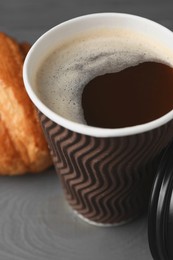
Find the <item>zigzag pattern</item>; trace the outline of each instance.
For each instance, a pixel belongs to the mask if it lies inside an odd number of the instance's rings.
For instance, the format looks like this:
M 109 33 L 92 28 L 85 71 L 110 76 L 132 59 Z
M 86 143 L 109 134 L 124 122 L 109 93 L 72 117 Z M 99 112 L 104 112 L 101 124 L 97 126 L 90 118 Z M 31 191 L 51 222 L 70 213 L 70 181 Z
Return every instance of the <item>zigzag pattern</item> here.
M 153 179 L 162 150 L 166 146 L 173 136 L 173 124 L 172 122 L 157 129 L 138 135 L 113 138 L 98 138 L 75 133 L 60 126 L 50 120 L 39 111 L 39 117 L 46 137 L 50 147 L 52 156 L 58 173 L 60 176 L 67 199 L 70 205 L 78 212 L 86 218 L 95 222 L 108 224 L 115 223 L 120 223 L 134 218 L 146 209 L 148 201 L 149 194 Z

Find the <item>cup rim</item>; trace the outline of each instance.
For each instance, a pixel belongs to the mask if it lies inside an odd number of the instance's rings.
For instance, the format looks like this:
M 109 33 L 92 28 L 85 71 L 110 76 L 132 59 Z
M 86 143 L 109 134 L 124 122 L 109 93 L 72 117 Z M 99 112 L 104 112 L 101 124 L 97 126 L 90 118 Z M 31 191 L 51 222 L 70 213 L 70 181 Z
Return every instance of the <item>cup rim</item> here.
M 117 137 L 133 135 L 142 133 L 150 131 L 163 125 L 167 123 L 173 119 L 173 109 L 164 115 L 159 118 L 144 124 L 136 125 L 127 127 L 119 128 L 103 128 L 86 125 L 72 121 L 61 116 L 57 114 L 50 109 L 38 98 L 36 94 L 32 88 L 28 74 L 28 69 L 30 65 L 30 61 L 34 52 L 35 52 L 39 45 L 41 41 L 42 41 L 52 33 L 61 27 L 66 25 L 68 23 L 75 21 L 80 21 L 87 18 L 92 17 L 98 17 L 111 16 L 124 17 L 139 20 L 148 23 L 152 24 L 158 28 L 168 32 L 169 34 L 173 34 L 172 31 L 158 23 L 146 18 L 132 14 L 111 12 L 105 12 L 101 13 L 95 13 L 83 15 L 66 21 L 59 24 L 50 29 L 42 35 L 42 36 L 38 38 L 29 51 L 25 59 L 23 67 L 23 78 L 25 87 L 28 94 L 30 98 L 36 107 L 46 116 L 51 120 L 56 123 L 70 130 L 81 134 L 98 137 Z

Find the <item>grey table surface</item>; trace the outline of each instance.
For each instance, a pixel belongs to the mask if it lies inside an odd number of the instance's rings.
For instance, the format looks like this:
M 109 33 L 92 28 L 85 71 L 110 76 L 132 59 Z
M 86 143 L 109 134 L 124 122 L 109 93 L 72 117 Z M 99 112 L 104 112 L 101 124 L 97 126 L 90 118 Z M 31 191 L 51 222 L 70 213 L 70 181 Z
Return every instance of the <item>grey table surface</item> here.
M 129 224 L 120 227 L 110 228 L 101 228 L 90 225 L 79 219 L 69 208 L 64 199 L 58 177 L 56 175 L 54 167 L 45 172 L 37 175 L 28 175 L 21 177 L 0 177 L 0 260 L 74 260 L 98 260 L 112 259 L 121 260 L 148 260 L 152 259 L 149 250 L 147 239 L 147 217 L 145 216 Z M 66 20 L 80 15 L 97 12 L 119 12 L 130 13 L 146 17 L 158 22 L 164 25 L 170 29 L 173 29 L 173 0 L 167 0 L 74 0 L 0 0 L 0 31 L 4 31 L 21 41 L 28 41 L 32 44 L 42 34 L 51 27 Z

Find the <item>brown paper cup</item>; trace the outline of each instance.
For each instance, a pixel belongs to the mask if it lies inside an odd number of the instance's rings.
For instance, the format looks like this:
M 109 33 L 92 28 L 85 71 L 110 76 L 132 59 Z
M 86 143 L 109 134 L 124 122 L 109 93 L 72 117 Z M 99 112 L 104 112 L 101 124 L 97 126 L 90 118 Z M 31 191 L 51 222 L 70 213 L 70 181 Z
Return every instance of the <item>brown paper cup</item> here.
M 77 133 L 69 130 L 55 123 L 39 112 L 39 117 L 46 137 L 48 142 L 57 172 L 60 177 L 67 201 L 75 211 L 86 219 L 92 222 L 104 224 L 119 224 L 127 222 L 135 218 L 145 211 L 148 204 L 148 200 L 152 183 L 162 151 L 167 145 L 173 134 L 173 121 L 159 128 L 140 134 L 122 137 L 113 138 L 98 138 Z
M 24 80 L 27 91 L 31 99 L 39 110 L 39 118 L 49 145 L 56 169 L 61 181 L 67 201 L 72 208 L 78 215 L 92 223 L 103 225 L 117 225 L 128 222 L 140 215 L 146 209 L 154 176 L 156 172 L 158 161 L 164 149 L 173 137 L 173 110 L 162 117 L 146 124 L 119 129 L 107 129 L 91 127 L 73 122 L 64 118 L 50 110 L 39 98 L 35 81 L 37 70 L 47 53 L 56 46 L 59 41 L 61 42 L 76 34 L 95 27 L 100 28 L 105 27 L 110 28 L 114 25 L 118 27 L 129 28 L 139 31 L 143 31 L 148 35 L 154 37 L 173 51 L 173 33 L 162 26 L 146 19 L 131 15 L 124 14 L 106 13 L 83 16 L 66 22 L 53 28 L 44 35 L 34 44 L 26 58 L 24 66 Z

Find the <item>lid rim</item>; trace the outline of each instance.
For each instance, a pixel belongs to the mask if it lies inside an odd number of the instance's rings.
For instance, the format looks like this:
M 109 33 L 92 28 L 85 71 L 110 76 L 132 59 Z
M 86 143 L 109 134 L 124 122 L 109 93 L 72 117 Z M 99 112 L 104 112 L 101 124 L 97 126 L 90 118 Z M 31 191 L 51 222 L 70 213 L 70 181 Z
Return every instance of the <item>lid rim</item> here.
M 162 180 L 163 176 L 161 176 L 161 172 L 159 167 L 159 171 L 155 178 L 152 190 L 149 204 L 148 219 L 148 237 L 149 247 L 152 255 L 154 259 L 158 259 L 160 258 L 158 253 L 156 240 L 156 218 L 157 206 L 159 197 L 159 193 L 162 182 Z
M 167 248 L 168 234 L 169 223 L 168 222 L 170 211 L 169 212 L 170 206 L 170 200 L 173 193 L 173 165 L 172 161 L 173 155 L 173 143 L 170 143 L 166 149 L 163 155 L 159 164 L 157 172 L 153 186 L 153 190 L 152 190 L 150 199 L 148 217 L 148 238 L 150 250 L 152 255 L 154 259 L 161 260 L 168 260 L 170 259 L 168 254 L 170 250 Z

